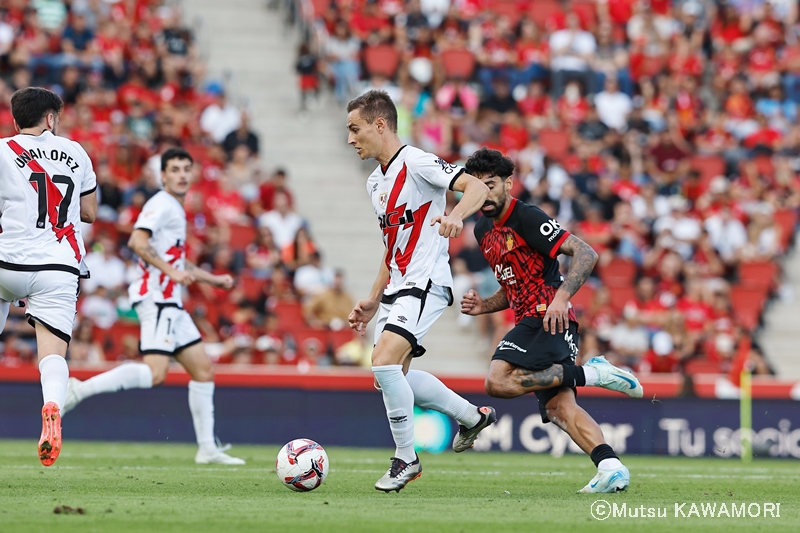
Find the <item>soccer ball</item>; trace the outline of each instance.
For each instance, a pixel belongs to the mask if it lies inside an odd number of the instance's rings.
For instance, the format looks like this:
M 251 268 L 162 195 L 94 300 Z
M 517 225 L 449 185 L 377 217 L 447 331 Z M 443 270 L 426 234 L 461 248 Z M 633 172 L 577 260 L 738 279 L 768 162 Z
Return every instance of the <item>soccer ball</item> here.
M 295 491 L 311 491 L 320 486 L 327 476 L 329 469 L 329 462 L 326 452 L 318 443 L 308 439 L 295 439 L 283 446 L 279 452 L 276 461 L 276 473 L 281 482 L 288 488 Z

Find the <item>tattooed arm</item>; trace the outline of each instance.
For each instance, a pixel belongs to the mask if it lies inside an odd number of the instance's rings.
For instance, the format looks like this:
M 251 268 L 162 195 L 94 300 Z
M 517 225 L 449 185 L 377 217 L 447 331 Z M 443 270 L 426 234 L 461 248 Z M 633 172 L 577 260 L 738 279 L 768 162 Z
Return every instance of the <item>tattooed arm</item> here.
M 138 228 L 133 231 L 127 245 L 145 262 L 159 269 L 177 283 L 184 285 L 188 285 L 195 281 L 195 277 L 189 272 L 178 270 L 160 257 L 149 241 L 151 234 L 149 230 Z
M 469 315 L 477 315 L 487 313 L 491 313 L 509 308 L 509 303 L 506 296 L 505 290 L 501 287 L 495 294 L 485 299 L 481 298 L 475 290 L 471 290 L 463 296 L 461 303 L 461 313 Z
M 598 259 L 598 254 L 586 243 L 573 235 L 569 236 L 559 248 L 559 252 L 572 257 L 568 273 L 547 309 L 543 322 L 545 331 L 555 334 L 557 329 L 562 334 L 568 327 L 568 318 L 569 300 L 588 279 Z

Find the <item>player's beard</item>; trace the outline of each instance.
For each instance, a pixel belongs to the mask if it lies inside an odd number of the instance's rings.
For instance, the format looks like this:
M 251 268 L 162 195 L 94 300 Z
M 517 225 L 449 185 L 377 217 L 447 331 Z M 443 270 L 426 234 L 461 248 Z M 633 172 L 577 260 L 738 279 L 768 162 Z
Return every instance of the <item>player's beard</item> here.
M 499 203 L 489 200 L 485 201 L 483 206 L 481 208 L 481 213 L 485 216 L 491 218 L 495 218 L 499 216 L 502 210 L 502 206 L 506 203 L 505 198 L 501 198 Z

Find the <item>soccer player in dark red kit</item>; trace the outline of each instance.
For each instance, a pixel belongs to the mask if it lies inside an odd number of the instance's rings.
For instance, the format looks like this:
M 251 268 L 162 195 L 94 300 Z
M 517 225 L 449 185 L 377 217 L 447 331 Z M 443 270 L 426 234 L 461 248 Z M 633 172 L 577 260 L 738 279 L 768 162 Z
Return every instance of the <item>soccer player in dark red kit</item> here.
M 491 190 L 481 209 L 483 216 L 475 226 L 475 235 L 501 286 L 495 294 L 483 300 L 473 289 L 462 298 L 461 313 L 472 315 L 496 312 L 512 306 L 516 325 L 497 346 L 485 384 L 487 393 L 494 397 L 511 398 L 532 392 L 537 396 L 543 421 L 554 423 L 568 434 L 577 445 L 590 455 L 599 472 L 580 492 L 614 492 L 628 489 L 630 473 L 605 440 L 597 422 L 576 403 L 576 386 L 595 386 L 621 392 L 635 398 L 642 398 L 642 386 L 633 374 L 610 364 L 604 357 L 595 357 L 582 366 L 575 365 L 578 348 L 578 324 L 569 300 L 590 276 L 598 256 L 590 246 L 564 229 L 540 209 L 517 200 L 510 195 L 514 163 L 498 151 L 482 148 L 469 158 L 465 166 L 467 172 L 485 183 Z M 558 254 L 570 255 L 572 260 L 565 279 L 559 272 Z

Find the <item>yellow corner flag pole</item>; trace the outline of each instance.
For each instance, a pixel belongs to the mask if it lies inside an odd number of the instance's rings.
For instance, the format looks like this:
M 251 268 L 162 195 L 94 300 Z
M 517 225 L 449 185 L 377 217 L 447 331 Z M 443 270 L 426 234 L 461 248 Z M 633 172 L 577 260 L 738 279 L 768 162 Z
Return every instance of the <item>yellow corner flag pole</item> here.
M 740 428 L 741 450 L 741 456 L 743 463 L 750 463 L 752 460 L 752 408 L 751 385 L 751 375 L 749 370 L 745 364 L 740 375 Z

